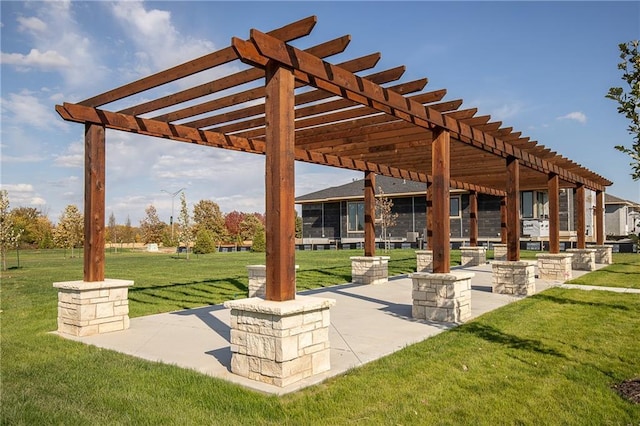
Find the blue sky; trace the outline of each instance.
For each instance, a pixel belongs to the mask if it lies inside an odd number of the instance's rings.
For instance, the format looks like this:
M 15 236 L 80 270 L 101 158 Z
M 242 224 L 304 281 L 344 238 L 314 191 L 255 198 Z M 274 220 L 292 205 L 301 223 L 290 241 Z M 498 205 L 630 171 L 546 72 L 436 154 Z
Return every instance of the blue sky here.
M 346 34 L 353 36 L 346 53 L 329 59 L 333 63 L 377 51 L 383 54 L 378 71 L 404 64 L 407 68 L 403 81 L 428 76 L 430 90 L 447 88 L 446 100 L 464 99 L 463 108 L 479 107 L 479 115 L 487 115 L 615 182 L 606 192 L 640 203 L 640 182 L 631 181 L 628 157 L 612 148 L 617 144 L 632 144 L 626 129 L 629 122 L 616 111 L 617 104 L 604 97 L 609 87 L 622 85 L 617 44 L 640 38 L 640 2 L 150 2 L 1 2 L 1 187 L 8 190 L 12 206 L 33 206 L 44 210 L 55 223 L 66 204 L 83 205 L 83 125 L 62 121 L 54 111 L 55 103 L 79 101 L 151 73 L 230 45 L 231 36 L 247 38 L 251 27 L 266 31 L 314 14 L 319 20 L 311 36 L 294 44 L 302 48 Z M 113 212 L 119 224 L 129 216 L 136 226 L 150 203 L 156 206 L 162 219 L 168 222 L 171 209 L 170 193 L 184 187 L 189 205 L 206 198 L 216 201 L 223 211 L 264 211 L 264 157 L 107 131 L 107 215 Z M 296 163 L 296 195 L 300 195 L 363 177 L 360 173 Z

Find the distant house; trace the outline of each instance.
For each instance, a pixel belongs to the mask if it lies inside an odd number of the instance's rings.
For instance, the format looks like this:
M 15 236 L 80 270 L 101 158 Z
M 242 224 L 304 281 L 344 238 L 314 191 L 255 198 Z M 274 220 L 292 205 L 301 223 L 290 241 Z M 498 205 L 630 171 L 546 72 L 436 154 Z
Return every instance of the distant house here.
M 344 185 L 329 188 L 297 197 L 295 202 L 300 205 L 303 224 L 303 244 L 350 244 L 362 242 L 364 238 L 364 180 L 356 180 Z M 397 224 L 389 229 L 391 241 L 412 243 L 424 238 L 426 223 L 426 184 L 381 176 L 376 176 L 376 194 L 381 189 L 385 196 L 390 198 L 393 203 L 392 211 L 398 214 Z M 523 241 L 542 241 L 548 238 L 548 220 L 549 210 L 548 195 L 546 191 L 522 191 L 520 195 L 521 217 L 521 236 Z M 478 193 L 478 230 L 480 243 L 498 242 L 500 238 L 500 198 Z M 454 246 L 469 240 L 469 196 L 467 191 L 451 190 L 450 199 L 450 238 Z M 560 195 L 560 239 L 566 242 L 575 241 L 575 215 L 573 211 L 573 191 L 562 189 Z M 587 190 L 586 203 L 586 223 L 587 241 L 595 241 L 593 219 L 595 197 Z M 376 228 L 378 238 L 380 230 Z
M 613 196 L 605 193 L 605 228 L 607 237 L 611 239 L 617 239 L 622 237 L 626 237 L 630 234 L 636 234 L 640 233 L 640 204 Z

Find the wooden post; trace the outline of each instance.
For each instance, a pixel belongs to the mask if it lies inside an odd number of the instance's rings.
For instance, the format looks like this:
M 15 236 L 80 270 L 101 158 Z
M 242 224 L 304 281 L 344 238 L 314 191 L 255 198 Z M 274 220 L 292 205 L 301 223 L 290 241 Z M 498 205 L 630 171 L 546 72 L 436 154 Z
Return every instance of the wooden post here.
M 506 161 L 507 165 L 507 180 L 506 184 L 507 200 L 507 261 L 519 261 L 520 257 L 520 228 L 519 205 L 519 161 L 516 157 L 509 156 Z
M 500 236 L 502 245 L 507 243 L 507 197 L 503 196 L 500 200 L 500 219 L 501 223 Z
M 425 240 L 427 249 L 431 250 L 433 246 L 433 187 L 432 182 L 427 182 L 426 199 L 426 231 Z
M 478 241 L 478 194 L 474 191 L 470 191 L 469 196 L 470 220 L 469 218 L 470 238 L 470 247 L 477 247 Z
M 366 171 L 365 174 L 364 199 L 364 216 L 365 221 L 364 228 L 364 236 L 365 240 L 364 247 L 364 255 L 368 257 L 375 256 L 375 178 L 375 174 L 370 171 Z
M 105 257 L 105 127 L 100 125 L 88 123 L 85 126 L 85 166 L 84 229 L 84 282 L 90 282 L 104 281 Z
M 554 254 L 560 253 L 559 234 L 559 175 L 550 172 L 548 179 L 548 190 L 549 212 L 549 253 Z
M 605 211 L 604 204 L 605 193 L 602 191 L 596 191 L 596 244 L 600 246 L 600 245 L 604 245 L 605 239 L 604 216 Z
M 437 128 L 433 133 L 432 151 L 433 197 L 433 205 L 431 209 L 433 213 L 433 245 L 431 248 L 433 251 L 433 273 L 446 273 L 450 272 L 450 220 L 449 216 L 450 212 L 449 186 L 450 176 L 450 134 L 446 129 Z
M 585 188 L 583 185 L 579 185 L 576 189 L 575 210 L 576 208 L 576 221 L 577 243 L 577 248 L 582 249 L 586 248 L 586 232 L 585 209 Z
M 294 174 L 294 77 L 291 71 L 270 61 L 266 66 L 265 109 L 266 131 L 265 135 L 266 147 L 265 151 L 266 165 L 266 299 L 276 301 L 295 300 L 295 243 L 294 194 L 295 179 Z

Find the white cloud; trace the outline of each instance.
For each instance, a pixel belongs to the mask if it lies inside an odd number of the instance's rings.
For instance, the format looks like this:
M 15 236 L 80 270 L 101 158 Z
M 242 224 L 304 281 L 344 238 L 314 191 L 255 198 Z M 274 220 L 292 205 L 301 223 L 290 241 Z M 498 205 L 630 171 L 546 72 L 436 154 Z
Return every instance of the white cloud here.
M 0 185 L 0 188 L 7 191 L 11 205 L 11 207 L 26 206 L 42 206 L 46 204 L 46 200 L 39 195 L 32 184 L 19 183 L 17 184 L 4 184 Z
M 22 17 L 18 17 L 17 20 L 19 24 L 19 31 L 26 31 L 36 33 L 40 33 L 44 32 L 47 28 L 46 23 L 36 17 L 27 17 L 29 18 Z
M 558 120 L 566 120 L 564 119 L 578 121 L 579 123 L 584 124 L 588 121 L 586 116 L 583 112 L 577 111 L 575 112 L 571 112 L 563 116 L 557 117 Z
M 3 114 L 8 114 L 12 124 L 22 123 L 41 129 L 49 129 L 53 127 L 64 130 L 68 129 L 68 125 L 60 119 L 54 111 L 52 106 L 43 104 L 38 98 L 29 92 L 25 91 L 19 93 L 10 93 L 8 97 L 1 100 L 1 105 Z M 7 118 L 5 117 L 3 117 L 3 123 Z
M 111 9 L 114 16 L 119 20 L 138 50 L 135 54 L 137 61 L 136 68 L 141 74 L 145 74 L 169 67 L 203 55 L 215 50 L 212 42 L 205 40 L 182 36 L 172 23 L 170 12 L 156 9 L 147 10 L 142 2 L 138 1 L 112 3 Z
M 29 163 L 40 162 L 46 160 L 46 157 L 36 155 L 32 155 L 14 156 L 3 154 L 2 157 L 2 161 L 8 163 Z
M 60 155 L 56 155 L 54 159 L 54 164 L 60 167 L 79 168 L 84 167 L 84 144 L 81 142 L 72 142 L 66 149 L 64 153 Z
M 4 64 L 15 65 L 21 68 L 28 69 L 32 67 L 40 68 L 43 70 L 48 70 L 68 67 L 72 64 L 67 58 L 55 51 L 49 50 L 45 52 L 40 52 L 37 48 L 33 48 L 27 55 L 16 53 L 2 53 L 0 57 L 0 62 Z

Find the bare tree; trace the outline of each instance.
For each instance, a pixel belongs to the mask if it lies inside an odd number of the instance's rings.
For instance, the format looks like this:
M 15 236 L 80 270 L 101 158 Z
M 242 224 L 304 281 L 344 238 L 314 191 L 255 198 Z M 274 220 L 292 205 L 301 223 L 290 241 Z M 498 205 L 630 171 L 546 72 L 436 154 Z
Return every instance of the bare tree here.
M 390 243 L 389 240 L 388 229 L 396 225 L 398 214 L 392 212 L 393 202 L 389 197 L 385 196 L 384 192 L 381 187 L 378 187 L 378 195 L 375 200 L 375 205 L 377 222 L 381 225 L 381 237 L 384 243 L 385 251 L 388 251 Z
M 186 255 L 187 261 L 189 258 L 189 247 L 193 239 L 193 226 L 191 225 L 191 221 L 186 201 L 186 197 L 184 191 L 181 194 L 181 206 L 179 218 L 179 238 L 180 242 L 184 243 L 186 248 Z
M 15 228 L 11 215 L 9 213 L 9 207 L 10 203 L 7 190 L 0 190 L 0 248 L 2 267 L 3 271 L 7 270 L 6 256 L 8 249 L 16 247 L 20 238 L 21 232 Z

